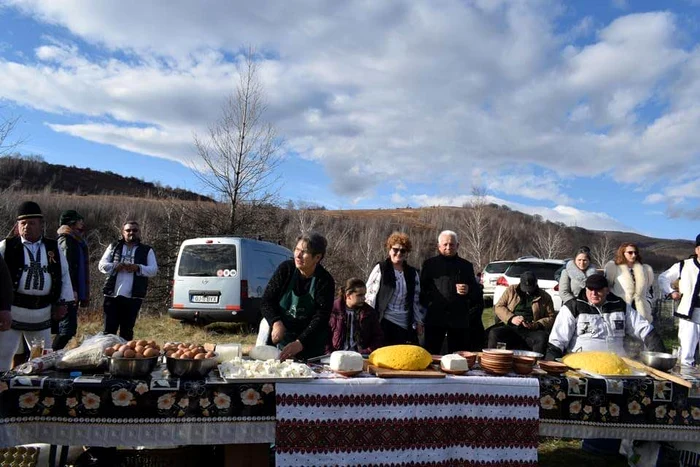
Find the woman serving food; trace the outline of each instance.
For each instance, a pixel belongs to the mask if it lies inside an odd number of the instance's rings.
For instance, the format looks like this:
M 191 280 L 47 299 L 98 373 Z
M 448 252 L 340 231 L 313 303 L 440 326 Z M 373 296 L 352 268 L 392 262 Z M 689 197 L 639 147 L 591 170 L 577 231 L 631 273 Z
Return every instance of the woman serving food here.
M 320 263 L 326 252 L 327 242 L 319 233 L 297 236 L 293 259 L 281 263 L 270 280 L 262 298 L 261 312 L 271 329 L 267 343 L 281 349 L 280 360 L 291 358 L 306 359 L 324 354 L 328 334 L 329 318 L 333 303 L 335 287 L 334 279 Z

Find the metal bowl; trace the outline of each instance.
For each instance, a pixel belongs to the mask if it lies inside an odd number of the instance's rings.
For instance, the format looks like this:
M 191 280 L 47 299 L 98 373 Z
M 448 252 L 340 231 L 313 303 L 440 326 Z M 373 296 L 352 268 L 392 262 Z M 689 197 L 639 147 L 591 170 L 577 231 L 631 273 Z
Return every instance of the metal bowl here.
M 142 358 L 119 358 L 109 357 L 109 373 L 114 376 L 129 377 L 145 376 L 151 373 L 157 364 L 159 356 L 154 357 Z
M 644 351 L 639 354 L 642 362 L 651 367 L 659 370 L 664 371 L 672 369 L 675 365 L 678 358 L 671 354 L 659 352 Z
M 204 377 L 213 369 L 217 366 L 217 362 L 215 358 L 201 359 L 181 359 L 169 357 L 166 357 L 166 365 L 168 370 L 171 375 L 179 377 Z
M 515 356 L 532 357 L 536 359 L 539 359 L 543 357 L 543 354 L 537 352 L 525 350 L 513 350 L 513 355 Z

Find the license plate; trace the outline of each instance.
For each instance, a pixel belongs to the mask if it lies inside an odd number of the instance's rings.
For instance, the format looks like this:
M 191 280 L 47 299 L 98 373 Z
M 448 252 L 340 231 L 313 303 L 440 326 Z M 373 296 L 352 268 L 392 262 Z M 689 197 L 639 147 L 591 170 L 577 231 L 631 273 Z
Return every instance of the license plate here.
M 191 302 L 196 303 L 218 303 L 219 299 L 219 295 L 192 295 L 191 298 Z

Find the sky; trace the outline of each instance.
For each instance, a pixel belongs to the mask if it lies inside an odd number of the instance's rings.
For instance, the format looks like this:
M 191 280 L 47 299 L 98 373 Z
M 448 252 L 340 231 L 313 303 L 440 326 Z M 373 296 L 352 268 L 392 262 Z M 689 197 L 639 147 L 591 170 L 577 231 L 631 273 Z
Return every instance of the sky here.
M 207 191 L 191 170 L 198 158 L 193 142 L 221 117 L 222 104 L 235 89 L 245 52 L 254 47 L 267 105 L 265 116 L 281 136 L 278 199 L 318 204 L 330 209 L 355 209 L 460 205 L 470 201 L 473 187 L 485 188 L 488 201 L 569 225 L 598 230 L 622 230 L 663 238 L 693 239 L 700 231 L 700 0 L 635 1 L 475 0 L 290 1 L 168 0 L 0 0 L 0 119 L 20 117 L 12 137 L 25 140 L 19 151 L 42 156 L 47 162 L 104 170 L 203 193 Z

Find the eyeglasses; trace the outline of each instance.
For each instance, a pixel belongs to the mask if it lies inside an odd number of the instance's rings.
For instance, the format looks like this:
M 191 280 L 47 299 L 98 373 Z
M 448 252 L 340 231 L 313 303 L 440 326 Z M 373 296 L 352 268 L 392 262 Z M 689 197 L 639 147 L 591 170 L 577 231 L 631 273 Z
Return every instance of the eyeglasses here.
M 625 254 L 633 255 L 637 255 L 640 254 L 636 251 L 626 251 Z
M 125 229 L 124 231 L 127 233 L 135 233 L 139 231 L 139 229 Z
M 405 254 L 408 252 L 407 249 L 403 248 L 399 248 L 391 247 L 392 252 L 395 254 Z

